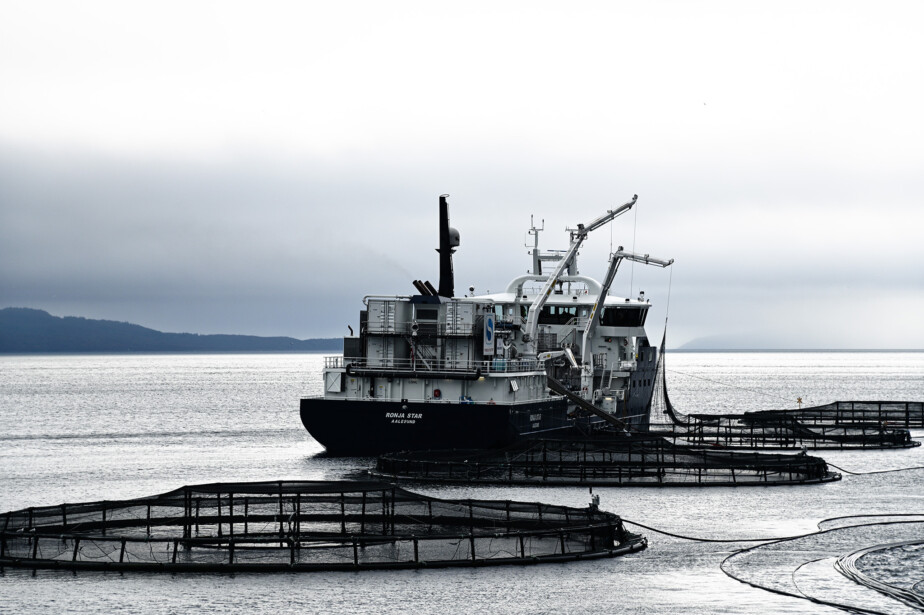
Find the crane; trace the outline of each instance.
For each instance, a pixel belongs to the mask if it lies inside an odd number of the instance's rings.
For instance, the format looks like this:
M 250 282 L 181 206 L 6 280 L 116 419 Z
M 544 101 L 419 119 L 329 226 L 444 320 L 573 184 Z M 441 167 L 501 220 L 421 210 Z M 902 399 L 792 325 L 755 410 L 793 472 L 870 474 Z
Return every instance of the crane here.
M 622 260 L 627 260 L 644 264 L 654 265 L 665 268 L 673 263 L 675 259 L 664 260 L 651 257 L 647 254 L 642 255 L 625 251 L 621 245 L 617 251 L 611 254 L 608 269 L 599 294 L 594 303 L 585 326 L 582 341 L 581 391 L 585 398 L 593 399 L 592 391 L 594 367 L 589 341 L 599 322 L 597 315 L 598 308 L 602 308 L 617 271 Z
M 522 339 L 525 344 L 525 355 L 530 356 L 535 356 L 537 351 L 536 336 L 538 329 L 538 315 L 547 301 L 560 277 L 574 258 L 579 248 L 590 232 L 600 227 L 629 210 L 635 205 L 638 198 L 635 194 L 631 200 L 617 208 L 606 213 L 588 224 L 578 224 L 576 231 L 572 232 L 571 241 L 569 248 L 548 278 L 536 298 L 530 306 L 524 333 Z

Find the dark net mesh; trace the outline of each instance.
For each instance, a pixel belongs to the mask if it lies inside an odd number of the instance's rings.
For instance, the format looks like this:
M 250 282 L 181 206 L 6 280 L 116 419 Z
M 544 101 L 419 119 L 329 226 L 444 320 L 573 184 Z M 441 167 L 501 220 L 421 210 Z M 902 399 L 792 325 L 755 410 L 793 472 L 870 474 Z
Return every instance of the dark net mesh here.
M 768 413 L 781 413 L 793 417 L 804 425 L 848 425 L 856 423 L 868 423 L 896 428 L 902 427 L 907 429 L 924 427 L 924 402 L 882 401 L 838 401 L 827 404 L 797 409 L 764 411 Z M 762 414 L 761 411 L 748 414 Z
M 823 459 L 810 456 L 707 450 L 674 444 L 662 438 L 637 434 L 628 434 L 621 437 L 572 440 L 535 440 L 522 442 L 498 451 L 427 451 L 395 453 L 379 457 L 375 472 L 383 477 L 432 481 L 487 483 L 625 486 L 758 485 L 810 483 L 837 480 L 841 475 L 830 472 Z
M 777 410 L 750 412 L 739 414 L 685 414 L 677 410 L 671 402 L 667 391 L 664 344 L 663 340 L 658 359 L 657 374 L 651 398 L 649 432 L 681 443 L 699 446 L 714 446 L 726 448 L 790 448 L 837 449 L 878 448 L 907 448 L 921 445 L 911 437 L 908 427 L 921 426 L 923 404 L 916 402 L 835 402 L 831 404 L 798 410 Z
M 645 548 L 644 539 L 625 530 L 619 517 L 590 506 L 583 509 L 524 502 L 480 500 L 448 500 L 426 497 L 380 482 L 287 482 L 225 483 L 185 487 L 165 494 L 133 500 L 95 502 L 26 509 L 3 514 L 0 536 L 0 566 L 186 571 L 201 570 L 350 570 L 403 567 L 515 564 L 615 556 Z

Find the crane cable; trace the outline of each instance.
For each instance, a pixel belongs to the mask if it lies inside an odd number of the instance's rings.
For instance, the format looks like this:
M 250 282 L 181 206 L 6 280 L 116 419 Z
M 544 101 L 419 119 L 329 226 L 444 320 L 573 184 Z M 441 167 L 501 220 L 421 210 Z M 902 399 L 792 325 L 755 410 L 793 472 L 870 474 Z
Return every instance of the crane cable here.
M 672 280 L 673 266 L 671 266 L 669 273 L 669 286 L 667 296 L 666 306 L 665 311 L 665 328 L 666 330 L 669 314 L 670 304 L 672 285 Z
M 633 208 L 634 210 L 633 235 L 632 252 L 635 253 L 636 249 L 637 214 L 639 209 L 637 205 Z M 633 293 L 634 281 L 634 269 L 635 261 L 632 259 L 630 270 L 630 285 L 628 297 L 631 299 Z

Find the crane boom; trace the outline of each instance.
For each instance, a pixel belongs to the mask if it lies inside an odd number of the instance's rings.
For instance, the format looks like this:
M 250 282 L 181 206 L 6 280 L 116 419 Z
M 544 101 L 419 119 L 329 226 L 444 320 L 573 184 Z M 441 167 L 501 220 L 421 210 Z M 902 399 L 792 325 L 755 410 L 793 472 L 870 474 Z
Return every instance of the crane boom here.
M 584 331 L 582 341 L 582 365 L 581 384 L 582 394 L 592 399 L 592 388 L 594 367 L 589 342 L 592 333 L 599 323 L 599 319 L 596 317 L 598 308 L 602 308 L 617 271 L 622 260 L 628 260 L 645 264 L 649 264 L 665 268 L 673 263 L 675 259 L 664 260 L 652 257 L 647 254 L 641 255 L 626 251 L 620 246 L 618 250 L 611 255 L 608 270 L 599 294 L 590 312 Z
M 625 251 L 621 247 L 613 254 L 624 259 L 644 264 L 655 265 L 664 268 L 671 265 L 674 261 L 674 259 L 664 260 L 652 257 L 648 254 L 638 254 Z
M 586 238 L 589 232 L 595 230 L 609 221 L 631 209 L 639 198 L 635 194 L 630 201 L 615 209 L 608 212 L 586 225 L 579 224 L 576 232 L 572 234 L 571 244 L 568 250 L 547 279 L 540 292 L 530 307 L 524 333 L 522 338 L 526 345 L 526 356 L 532 356 L 536 354 L 537 348 L 535 337 L 538 329 L 538 316 L 553 290 L 561 275 L 573 259 L 580 246 Z

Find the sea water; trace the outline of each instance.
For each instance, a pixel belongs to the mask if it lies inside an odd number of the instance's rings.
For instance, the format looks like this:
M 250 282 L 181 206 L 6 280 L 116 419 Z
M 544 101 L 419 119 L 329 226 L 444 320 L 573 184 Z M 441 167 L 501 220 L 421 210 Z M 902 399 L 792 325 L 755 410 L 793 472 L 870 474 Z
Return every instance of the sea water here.
M 29 355 L 0 357 L 0 511 L 78 501 L 140 497 L 191 484 L 219 481 L 345 478 L 373 465 L 372 458 L 326 458 L 321 447 L 304 431 L 298 416 L 299 397 L 321 393 L 322 354 L 120 354 L 116 355 Z M 616 559 L 523 567 L 301 574 L 161 574 L 3 570 L 0 574 L 0 613 L 470 613 L 779 613 L 838 612 L 832 608 L 754 588 L 727 577 L 720 567 L 725 558 L 750 544 L 694 542 L 628 526 L 648 536 L 648 550 Z M 638 522 L 679 535 L 717 539 L 780 537 L 815 531 L 824 519 L 857 514 L 924 514 L 924 470 L 843 477 L 842 481 L 818 485 L 761 487 L 595 488 L 603 508 Z M 681 412 L 723 412 L 792 407 L 838 400 L 924 400 L 924 353 L 675 353 L 666 357 L 671 400 Z M 582 487 L 412 486 L 408 488 L 439 497 L 498 498 L 586 506 L 591 495 Z M 821 451 L 817 453 L 839 467 L 858 472 L 924 466 L 924 449 L 884 451 Z M 895 553 L 894 561 L 912 580 L 924 578 L 920 550 Z M 848 605 L 872 590 L 850 583 L 837 594 Z M 832 571 L 804 569 L 819 587 L 831 581 Z

